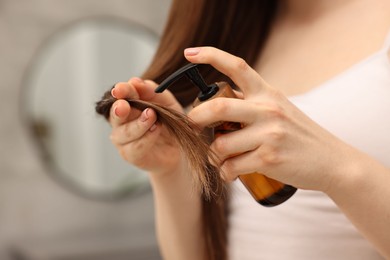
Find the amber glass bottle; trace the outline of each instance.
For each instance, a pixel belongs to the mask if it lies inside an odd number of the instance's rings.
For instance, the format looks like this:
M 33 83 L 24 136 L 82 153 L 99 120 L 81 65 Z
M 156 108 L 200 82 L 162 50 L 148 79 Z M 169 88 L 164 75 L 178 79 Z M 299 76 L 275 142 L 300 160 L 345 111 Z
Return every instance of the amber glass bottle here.
M 257 202 L 264 206 L 272 207 L 280 204 L 287 200 L 298 190 L 294 187 L 269 178 L 260 173 L 251 173 L 249 174 L 244 174 L 239 176 L 239 178 Z M 202 103 L 217 97 L 236 98 L 236 95 L 228 83 L 223 82 L 207 85 L 197 69 L 198 64 L 188 64 L 175 72 L 166 79 L 156 88 L 155 92 L 159 93 L 165 90 L 172 83 L 183 76 L 187 76 L 192 83 L 199 88 L 201 92 L 199 94 L 193 105 L 197 106 Z M 229 132 L 238 130 L 242 128 L 241 122 L 217 122 L 209 127 L 213 128 L 214 138 L 215 138 L 222 134 Z
M 264 206 L 269 206 L 269 207 L 278 205 L 282 203 L 291 197 L 295 193 L 297 189 L 294 187 L 269 178 L 261 174 L 257 173 L 252 173 L 248 174 L 244 174 L 239 176 L 239 178 L 244 185 L 257 202 Z M 241 123 L 235 122 L 219 122 L 212 125 L 214 132 L 214 136 L 215 138 L 223 134 L 241 129 L 242 127 Z M 208 100 L 218 97 L 237 98 L 229 84 L 225 82 L 218 82 L 216 84 L 219 90 L 211 97 Z M 206 101 L 201 101 L 197 98 L 194 102 L 194 107 Z

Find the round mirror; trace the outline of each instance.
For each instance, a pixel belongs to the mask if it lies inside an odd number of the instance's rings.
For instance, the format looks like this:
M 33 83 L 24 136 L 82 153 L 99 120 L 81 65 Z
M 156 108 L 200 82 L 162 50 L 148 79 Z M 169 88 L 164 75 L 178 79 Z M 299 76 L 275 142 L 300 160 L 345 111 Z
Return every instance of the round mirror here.
M 149 64 L 156 49 L 158 40 L 157 36 L 141 26 L 127 22 L 107 19 L 95 19 L 77 23 L 62 30 L 49 39 L 42 47 L 33 60 L 24 83 L 22 110 L 24 118 L 38 143 L 46 165 L 50 166 L 50 172 L 63 184 L 82 194 L 95 198 L 118 198 L 148 188 L 148 181 L 145 173 L 123 161 L 109 139 L 111 128 L 103 118 L 96 115 L 94 110 L 95 102 L 100 99 L 104 91 L 108 90 L 116 82 L 125 81 L 134 76 L 140 76 Z

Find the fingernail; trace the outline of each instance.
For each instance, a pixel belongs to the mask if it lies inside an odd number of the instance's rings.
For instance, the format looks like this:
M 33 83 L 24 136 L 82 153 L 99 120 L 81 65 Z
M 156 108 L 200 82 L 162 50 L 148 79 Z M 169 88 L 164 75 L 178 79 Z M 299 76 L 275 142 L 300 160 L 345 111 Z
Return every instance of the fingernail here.
M 114 115 L 117 117 L 119 117 L 118 107 L 114 107 Z
M 200 52 L 200 48 L 188 48 L 184 50 L 184 54 L 187 56 L 194 56 L 198 54 Z
M 116 87 L 112 88 L 111 93 L 111 95 L 115 98 L 116 98 L 115 93 L 115 88 Z
M 148 120 L 149 119 L 149 115 L 148 114 L 149 108 L 146 108 L 142 113 L 140 118 L 141 122 L 144 122 Z
M 157 128 L 157 125 L 155 124 L 153 124 L 149 130 L 150 131 L 152 132 L 153 131 Z

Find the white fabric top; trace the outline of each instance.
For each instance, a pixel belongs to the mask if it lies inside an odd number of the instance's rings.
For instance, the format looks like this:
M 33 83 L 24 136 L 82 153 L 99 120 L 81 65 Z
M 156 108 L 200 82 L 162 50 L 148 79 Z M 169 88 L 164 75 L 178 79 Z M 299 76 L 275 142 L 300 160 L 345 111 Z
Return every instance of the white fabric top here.
M 299 190 L 292 198 L 283 204 L 272 208 L 267 208 L 257 204 L 240 182 L 236 181 L 232 186 L 231 213 L 229 217 L 229 260 L 273 259 L 383 259 L 340 211 L 331 199 L 321 192 Z M 390 49 L 390 34 L 382 49 L 307 93 L 291 97 L 291 101 L 316 122 L 346 142 L 365 152 L 390 168 L 390 63 L 388 53 Z

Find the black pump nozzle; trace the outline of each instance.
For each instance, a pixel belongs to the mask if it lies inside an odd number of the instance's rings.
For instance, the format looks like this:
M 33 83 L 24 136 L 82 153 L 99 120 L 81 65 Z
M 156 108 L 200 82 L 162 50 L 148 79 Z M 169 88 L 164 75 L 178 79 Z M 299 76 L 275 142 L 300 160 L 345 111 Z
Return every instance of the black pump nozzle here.
M 163 81 L 155 90 L 156 93 L 161 93 L 166 89 L 174 82 L 184 76 L 184 75 L 188 77 L 193 84 L 198 87 L 201 91 L 198 96 L 199 101 L 204 101 L 208 99 L 218 92 L 219 88 L 216 84 L 207 85 L 200 73 L 198 69 L 198 64 L 189 63 L 176 71 Z

